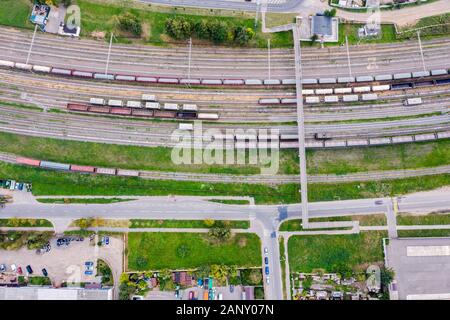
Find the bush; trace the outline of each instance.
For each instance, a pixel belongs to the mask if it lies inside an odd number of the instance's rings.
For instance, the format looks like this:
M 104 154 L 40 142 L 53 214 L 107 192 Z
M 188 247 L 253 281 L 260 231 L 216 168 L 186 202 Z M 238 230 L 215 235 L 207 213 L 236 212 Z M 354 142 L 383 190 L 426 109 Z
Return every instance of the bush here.
M 189 38 L 192 34 L 193 28 L 194 30 L 192 22 L 181 16 L 175 16 L 175 17 L 167 19 L 166 22 L 166 33 L 173 38 L 181 40 Z
M 140 36 L 142 33 L 142 27 L 141 22 L 138 17 L 128 12 L 118 16 L 118 21 L 119 27 L 122 31 L 129 32 L 136 36 Z
M 235 30 L 234 35 L 234 40 L 237 44 L 241 45 L 245 45 L 249 43 L 249 42 L 255 35 L 255 33 L 252 28 L 247 28 L 242 26 L 238 26 Z

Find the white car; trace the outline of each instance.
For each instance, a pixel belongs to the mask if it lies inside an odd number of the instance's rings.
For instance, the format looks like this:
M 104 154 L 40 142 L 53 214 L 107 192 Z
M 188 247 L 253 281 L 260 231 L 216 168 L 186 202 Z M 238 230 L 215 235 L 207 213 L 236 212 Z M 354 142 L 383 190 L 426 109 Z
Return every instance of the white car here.
M 268 249 L 266 246 L 264 249 L 264 254 L 267 255 L 268 253 Z
M 268 275 L 266 278 L 266 284 L 269 285 L 270 283 L 270 278 Z
M 12 272 L 16 272 L 17 268 L 18 267 L 14 264 L 11 265 Z

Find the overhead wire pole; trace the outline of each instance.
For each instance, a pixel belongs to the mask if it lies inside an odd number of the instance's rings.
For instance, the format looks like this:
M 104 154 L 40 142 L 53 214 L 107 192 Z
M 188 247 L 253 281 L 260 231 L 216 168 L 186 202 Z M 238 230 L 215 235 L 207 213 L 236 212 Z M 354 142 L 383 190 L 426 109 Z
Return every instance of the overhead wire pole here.
M 28 64 L 31 56 L 32 48 L 34 43 L 36 32 L 37 32 L 38 24 L 36 24 L 35 27 L 31 42 L 28 53 L 26 61 L 26 64 Z
M 425 61 L 424 58 L 422 45 L 420 35 L 420 30 L 418 30 L 417 33 L 419 45 L 421 57 L 423 69 L 423 71 L 426 71 Z
M 189 40 L 189 45 L 188 62 L 188 78 L 190 81 L 191 75 L 191 65 L 192 49 L 192 37 L 190 37 Z
M 268 40 L 268 78 L 270 81 L 271 77 L 271 50 L 270 37 Z
M 346 46 L 347 56 L 349 72 L 349 76 L 352 77 L 352 74 L 351 63 L 349 49 L 348 38 L 346 34 L 345 38 L 346 42 Z
M 299 26 L 296 22 L 293 26 L 294 49 L 295 57 L 295 69 L 296 89 L 297 115 L 298 133 L 299 153 L 300 175 L 300 184 L 302 216 L 302 225 L 305 229 L 309 227 L 308 202 L 307 183 L 306 160 L 305 139 L 304 116 L 303 106 L 302 85 L 301 49 L 300 43 Z
M 108 73 L 110 59 L 110 56 L 112 47 L 113 33 L 111 33 L 110 41 L 109 46 L 107 58 L 105 72 L 105 77 Z

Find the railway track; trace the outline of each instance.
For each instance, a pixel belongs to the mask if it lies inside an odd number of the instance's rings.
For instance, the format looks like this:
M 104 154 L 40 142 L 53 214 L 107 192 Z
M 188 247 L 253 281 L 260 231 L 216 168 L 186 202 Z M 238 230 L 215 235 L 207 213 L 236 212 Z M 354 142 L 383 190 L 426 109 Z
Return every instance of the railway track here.
M 69 80 L 63 84 L 51 77 L 22 73 L 0 70 L 0 75 L 4 75 L 0 80 L 0 93 L 10 101 L 24 103 L 20 96 L 23 92 L 27 92 L 28 98 L 42 105 L 65 109 L 67 102 L 86 103 L 91 96 L 106 97 L 117 99 L 140 99 L 141 94 L 149 91 L 130 85 L 123 85 L 120 89 L 115 86 L 111 88 L 106 84 L 86 81 Z M 450 91 L 445 87 L 440 87 L 428 92 L 422 92 L 420 88 L 408 90 L 407 94 L 402 91 L 390 91 L 380 94 L 379 99 L 393 101 L 388 103 L 384 103 L 353 105 L 345 105 L 341 103 L 330 106 L 325 105 L 318 107 L 311 105 L 305 107 L 305 118 L 306 122 L 335 121 L 342 120 L 384 118 L 388 116 L 409 115 L 416 115 L 441 111 L 445 112 L 449 101 L 446 97 Z M 262 106 L 257 104 L 259 94 L 254 92 L 242 91 L 235 93 L 230 93 L 225 90 L 220 92 L 204 90 L 197 92 L 193 90 L 182 90 L 179 97 L 177 92 L 168 92 L 168 89 L 152 89 L 151 92 L 162 92 L 161 99 L 167 98 L 166 102 L 186 102 L 194 100 L 200 105 L 203 111 L 212 111 L 220 113 L 222 122 L 286 122 L 295 121 L 295 106 Z M 422 97 L 430 97 L 421 108 L 404 108 L 402 102 L 406 95 L 413 95 L 419 92 Z M 292 97 L 294 93 L 281 91 L 274 91 L 272 96 L 285 97 Z M 226 96 L 228 100 L 219 100 Z M 213 100 L 214 106 L 210 105 Z
M 219 76 L 227 78 L 240 77 L 267 77 L 267 54 L 265 50 L 211 48 L 203 47 L 193 49 L 191 68 L 191 75 L 195 77 L 209 78 L 213 76 Z M 187 47 L 161 48 L 141 46 L 114 45 L 111 55 L 111 71 L 118 73 L 138 73 L 144 75 L 155 74 L 164 76 L 185 76 L 187 72 Z M 53 66 L 104 71 L 107 45 L 99 41 L 62 39 L 38 34 L 31 62 L 51 61 Z M 351 51 L 354 75 L 360 75 L 370 73 L 376 74 L 421 69 L 418 44 L 412 40 L 401 44 L 352 46 Z M 304 77 L 315 76 L 347 75 L 347 60 L 345 48 L 334 47 L 321 50 L 304 48 L 302 56 Z M 25 60 L 31 36 L 30 32 L 20 31 L 10 33 L 9 29 L 1 28 L 0 33 L 0 40 L 7 45 L 0 58 L 17 58 Z M 446 54 L 450 49 L 450 42 L 447 38 L 423 42 L 424 55 L 428 68 L 450 66 L 450 57 Z M 292 50 L 272 50 L 272 77 L 293 77 L 294 58 Z

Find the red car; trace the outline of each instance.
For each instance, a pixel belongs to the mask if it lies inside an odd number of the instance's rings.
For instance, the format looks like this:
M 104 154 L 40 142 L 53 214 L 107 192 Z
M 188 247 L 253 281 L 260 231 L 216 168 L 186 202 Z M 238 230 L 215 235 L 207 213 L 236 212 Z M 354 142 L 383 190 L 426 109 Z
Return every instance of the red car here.
M 189 294 L 189 300 L 193 300 L 194 298 L 194 291 L 190 291 Z
M 22 268 L 20 267 L 17 268 L 17 273 L 20 275 L 24 274 L 23 273 Z

